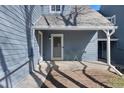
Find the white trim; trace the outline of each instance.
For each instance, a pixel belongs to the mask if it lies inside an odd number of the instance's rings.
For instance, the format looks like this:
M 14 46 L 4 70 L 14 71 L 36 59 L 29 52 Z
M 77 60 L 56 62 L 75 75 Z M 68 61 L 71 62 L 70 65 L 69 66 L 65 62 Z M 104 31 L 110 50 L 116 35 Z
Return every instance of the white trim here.
M 51 60 L 63 60 L 63 49 L 64 43 L 63 38 L 64 40 L 63 36 L 64 38 L 63 34 L 51 34 Z M 53 55 L 53 37 L 61 37 L 61 58 L 54 58 Z
M 37 25 L 35 24 L 43 17 L 41 16 L 33 23 L 33 25 Z
M 41 55 L 39 56 L 41 56 L 40 60 L 43 61 L 43 33 L 40 31 L 38 31 L 38 35 L 39 33 L 41 37 Z M 39 37 L 38 38 L 39 40 Z
M 98 41 L 107 41 L 107 39 L 105 38 L 99 38 Z M 111 37 L 110 41 L 118 41 L 120 39 L 117 39 L 113 38 L 113 40 Z
M 124 75 L 116 69 L 111 63 L 111 43 L 110 38 L 111 40 L 111 36 L 115 31 L 115 30 L 114 28 L 110 34 L 109 29 L 108 31 L 104 31 L 106 35 L 107 39 L 107 63 L 109 67 L 113 69 L 121 76 Z
M 61 13 L 62 9 L 62 5 L 60 5 L 60 11 L 52 11 L 52 5 L 50 5 L 49 8 L 50 13 Z M 56 6 L 56 5 L 55 4 L 55 6 Z M 55 10 L 56 10 L 56 9 L 55 8 Z
M 110 30 L 116 29 L 119 27 L 117 26 L 60 26 L 62 25 L 58 26 L 46 26 L 40 25 L 42 26 L 33 26 L 34 29 L 41 30 L 93 30 L 91 31 L 95 30 L 99 30 L 97 31 L 103 30 L 101 31 L 109 29 Z
M 116 15 L 114 15 L 110 17 L 106 17 L 107 19 L 115 25 L 116 23 Z

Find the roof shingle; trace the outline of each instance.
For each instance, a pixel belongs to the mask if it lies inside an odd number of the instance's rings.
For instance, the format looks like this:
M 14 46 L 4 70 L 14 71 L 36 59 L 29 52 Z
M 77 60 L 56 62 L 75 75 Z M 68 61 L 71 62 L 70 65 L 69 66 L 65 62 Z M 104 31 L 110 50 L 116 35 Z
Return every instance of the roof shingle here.
M 47 15 L 42 15 L 39 20 L 35 23 L 35 26 L 114 26 L 114 24 L 112 23 L 106 18 L 98 12 L 97 11 L 92 9 L 90 6 L 85 5 L 79 6 L 79 5 L 77 6 L 73 6 L 71 11 L 68 14 L 64 15 L 63 13 L 59 14 Z

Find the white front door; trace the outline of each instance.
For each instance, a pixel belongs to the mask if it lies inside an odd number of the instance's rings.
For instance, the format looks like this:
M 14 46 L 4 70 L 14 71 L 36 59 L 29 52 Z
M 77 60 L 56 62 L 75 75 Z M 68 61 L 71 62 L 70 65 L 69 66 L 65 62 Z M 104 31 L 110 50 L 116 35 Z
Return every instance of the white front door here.
M 63 34 L 51 34 L 51 60 L 63 60 Z

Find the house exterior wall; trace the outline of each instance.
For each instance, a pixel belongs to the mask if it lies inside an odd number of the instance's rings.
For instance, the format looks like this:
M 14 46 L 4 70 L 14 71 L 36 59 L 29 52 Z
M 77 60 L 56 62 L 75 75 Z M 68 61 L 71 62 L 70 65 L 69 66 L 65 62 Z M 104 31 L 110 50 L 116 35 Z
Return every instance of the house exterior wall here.
M 48 5 L 41 5 L 41 10 L 42 14 L 47 15 L 48 14 L 49 15 L 53 15 L 57 13 L 50 13 L 50 6 Z M 62 5 L 62 9 L 61 14 L 63 11 L 63 14 L 67 14 L 71 12 L 70 11 L 72 7 L 71 5 Z
M 98 37 L 99 39 L 102 38 L 106 39 L 106 35 L 105 32 L 101 31 L 98 32 Z
M 74 60 L 74 56 L 76 55 L 80 55 L 79 58 L 79 60 L 92 61 L 90 60 L 95 61 L 96 61 L 98 57 L 97 56 L 97 32 L 95 31 L 42 31 L 43 33 L 43 54 L 44 60 L 51 60 L 51 40 L 50 38 L 51 34 L 63 34 L 64 36 L 64 50 L 63 48 L 64 54 L 64 60 Z M 82 50 L 84 50 L 87 52 L 83 54 L 81 54 L 81 52 Z
M 124 66 L 124 60 L 123 62 L 124 58 L 123 56 L 124 54 L 124 37 L 123 39 L 124 31 L 124 25 L 123 27 L 124 21 L 124 6 L 116 5 L 118 6 L 110 5 L 103 5 L 102 7 L 101 5 L 100 13 L 101 13 L 105 16 L 109 16 L 107 17 L 111 16 L 116 15 L 116 24 L 118 27 L 118 28 L 114 34 L 113 36 L 119 39 L 115 45 L 115 46 L 112 47 L 112 52 L 111 50 L 112 54 L 111 52 L 112 55 L 112 58 L 113 62 L 119 64 L 123 64 Z
M 0 87 L 16 87 L 16 84 L 20 82 L 19 81 L 23 80 L 29 73 L 31 69 L 31 62 L 35 62 L 32 64 L 36 65 L 39 55 L 37 51 L 38 51 L 38 46 L 36 41 L 32 42 L 32 38 L 33 34 L 31 30 L 31 24 L 41 15 L 39 9 L 38 11 L 39 6 L 35 7 L 36 6 L 0 6 Z M 35 44 L 32 44 L 33 43 Z
M 40 16 L 41 15 L 54 15 L 50 13 L 49 12 L 49 7 L 48 5 L 42 6 L 19 6 L 21 5 L 15 6 L 9 6 L 5 5 L 7 6 L 0 6 L 0 87 L 14 87 L 25 78 L 37 63 L 39 58 L 40 58 L 39 52 L 39 48 L 38 43 L 36 39 L 35 33 L 33 32 L 31 28 L 34 23 Z M 67 52 L 73 49 L 77 49 L 81 50 L 81 49 L 85 48 L 86 52 L 85 57 L 82 59 L 89 60 L 97 60 L 97 34 L 98 33 L 89 31 L 81 32 L 76 32 L 76 31 L 70 34 L 70 32 L 56 31 L 51 31 L 45 32 L 45 30 L 43 34 L 44 40 L 44 58 L 45 60 L 49 60 L 50 58 L 50 45 L 49 34 L 52 33 L 63 33 L 64 35 L 65 46 L 64 50 L 65 56 L 64 55 L 64 60 L 71 60 L 73 59 L 73 55 L 69 56 Z M 63 13 L 65 14 L 69 13 L 72 6 L 63 6 Z M 72 46 L 70 50 L 70 48 L 70 45 Z M 75 35 L 76 33 L 76 37 Z

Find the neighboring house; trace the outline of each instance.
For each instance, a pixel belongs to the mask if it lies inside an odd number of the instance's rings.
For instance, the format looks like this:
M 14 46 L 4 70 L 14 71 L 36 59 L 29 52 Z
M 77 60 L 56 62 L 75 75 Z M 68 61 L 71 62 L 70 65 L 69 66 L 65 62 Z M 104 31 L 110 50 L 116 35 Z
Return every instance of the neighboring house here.
M 112 42 L 111 40 L 112 44 L 111 48 L 112 52 L 111 50 L 112 54 L 111 52 L 112 56 L 112 60 L 114 64 L 119 64 L 124 65 L 124 22 L 123 24 L 124 20 L 124 6 L 116 5 L 117 6 L 113 5 L 103 5 L 102 7 L 101 5 L 100 12 L 101 14 L 107 17 L 113 16 L 115 21 L 114 23 L 118 26 L 118 28 L 115 33 L 114 35 L 113 33 L 113 38 L 114 38 Z M 106 48 L 105 49 L 106 51 Z
M 110 35 L 112 35 L 117 27 L 111 22 L 106 18 L 96 11 L 87 6 L 81 5 L 83 6 L 70 6 L 64 5 L 66 6 L 54 5 L 50 6 L 46 5 L 42 5 L 40 6 L 0 6 L 0 87 L 16 87 L 16 85 L 28 75 L 35 67 L 38 62 L 38 61 L 61 60 L 73 61 L 74 60 L 97 61 L 98 59 L 98 33 L 103 31 L 106 33 L 107 41 L 108 46 L 107 44 L 108 51 L 107 60 L 108 64 L 109 64 L 111 60 L 110 51 Z M 112 31 L 112 33 L 109 32 Z

